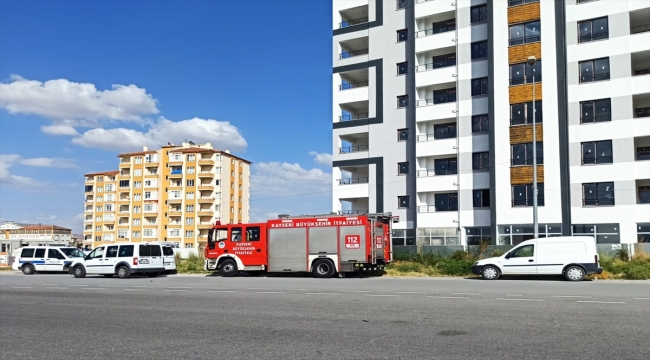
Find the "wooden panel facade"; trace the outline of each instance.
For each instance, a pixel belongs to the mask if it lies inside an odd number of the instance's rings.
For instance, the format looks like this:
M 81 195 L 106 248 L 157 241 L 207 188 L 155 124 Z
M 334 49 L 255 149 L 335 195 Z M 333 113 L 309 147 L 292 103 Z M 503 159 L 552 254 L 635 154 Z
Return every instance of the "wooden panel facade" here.
M 523 103 L 532 101 L 532 84 L 527 84 L 523 85 L 511 86 L 509 89 L 509 94 L 510 104 Z M 535 100 L 542 100 L 542 83 L 535 83 Z
M 508 24 L 512 24 L 524 22 L 532 20 L 540 19 L 540 5 L 539 1 L 534 3 L 526 4 L 527 5 L 516 6 L 508 8 Z
M 526 62 L 529 56 L 535 56 L 539 61 L 541 58 L 541 42 L 537 42 L 533 43 L 527 44 L 522 45 L 512 46 L 508 48 L 508 52 L 509 64 L 521 63 Z
M 517 166 L 510 168 L 510 179 L 511 185 L 517 185 L 532 184 L 533 180 L 533 166 Z M 537 179 L 538 183 L 544 182 L 544 169 L 543 165 L 537 165 Z
M 521 125 L 510 127 L 510 144 L 533 143 L 533 136 L 532 125 Z M 536 132 L 537 142 L 543 142 L 543 124 L 536 124 Z

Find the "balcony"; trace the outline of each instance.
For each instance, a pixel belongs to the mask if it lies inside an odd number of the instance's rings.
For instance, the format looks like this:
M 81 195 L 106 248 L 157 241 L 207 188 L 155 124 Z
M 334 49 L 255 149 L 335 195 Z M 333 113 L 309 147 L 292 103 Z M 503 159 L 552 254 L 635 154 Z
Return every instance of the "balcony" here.
M 169 207 L 168 212 L 171 213 L 178 213 L 182 212 L 182 208 L 180 207 Z
M 650 75 L 650 50 L 645 50 L 647 51 L 642 51 L 631 54 L 631 62 L 632 76 L 637 76 Z M 646 81 L 650 81 L 647 77 Z
M 202 159 L 204 158 L 198 160 L 198 162 L 199 165 L 206 165 L 211 166 L 215 164 L 215 161 L 211 159 Z
M 419 19 L 416 20 L 416 27 L 420 30 L 415 32 L 416 42 L 416 53 L 453 46 L 455 46 L 453 39 L 455 38 L 456 22 L 454 12 L 449 10 L 454 8 L 450 6 L 445 12 Z
M 212 228 L 214 224 L 211 222 L 201 222 L 197 224 L 197 228 L 201 230 L 202 229 L 210 229 Z
M 631 11 L 629 14 L 630 28 L 630 34 L 638 34 L 650 32 L 650 9 L 646 8 L 635 11 Z
M 200 216 L 213 216 L 214 214 L 214 213 L 211 209 L 207 208 L 208 209 L 199 209 L 197 213 L 199 217 Z
M 211 191 L 214 190 L 214 185 L 206 184 L 199 184 L 198 187 L 198 189 L 202 191 L 205 190 Z
M 420 97 L 416 104 L 417 107 L 423 107 L 456 102 L 456 88 L 454 87 L 442 88 L 448 86 L 448 84 L 442 84 L 438 86 L 434 86 L 418 89 L 418 93 Z
M 214 178 L 215 176 L 216 175 L 212 173 L 207 171 L 201 171 L 198 175 L 199 178 Z
M 633 118 L 645 118 L 650 117 L 650 92 L 645 94 L 633 95 Z
M 183 175 L 182 171 L 172 171 L 169 175 L 168 177 L 171 179 L 174 178 L 182 178 L 183 176 Z
M 650 204 L 650 179 L 643 179 L 641 180 L 636 180 L 635 184 L 636 192 L 636 204 Z
M 340 198 L 338 202 L 339 202 L 339 207 L 338 213 L 341 215 L 358 215 L 365 214 L 369 212 L 369 201 L 368 197 L 362 197 L 358 198 Z
M 121 161 L 119 164 L 119 168 L 129 168 L 131 167 L 131 163 L 129 161 L 123 162 Z
M 368 13 L 368 5 L 360 6 L 339 11 L 340 18 L 338 18 L 338 28 L 341 29 L 355 26 L 368 23 L 369 22 Z
M 181 198 L 169 198 L 167 201 L 167 203 L 181 203 L 183 199 Z
M 368 177 L 358 177 L 356 178 L 346 178 L 338 179 L 337 181 L 339 185 L 361 184 L 367 184 L 369 179 Z
M 426 18 L 430 16 L 430 14 L 441 14 L 449 11 L 453 6 L 454 1 L 450 0 L 416 0 L 415 15 L 416 19 Z
M 368 47 L 369 43 L 367 35 L 366 37 L 356 38 L 351 40 L 340 42 L 340 50 L 338 58 L 341 60 L 353 58 L 366 59 L 369 52 Z
M 197 200 L 198 203 L 212 203 L 216 200 L 215 199 L 214 197 L 205 197 L 201 196 L 203 197 L 198 197 Z

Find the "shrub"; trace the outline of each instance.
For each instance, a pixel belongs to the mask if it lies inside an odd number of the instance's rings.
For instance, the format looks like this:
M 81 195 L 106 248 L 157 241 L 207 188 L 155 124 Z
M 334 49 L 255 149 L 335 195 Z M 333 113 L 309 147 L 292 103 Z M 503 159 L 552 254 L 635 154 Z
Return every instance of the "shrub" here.
M 626 279 L 633 280 L 641 280 L 650 279 L 650 263 L 630 263 L 622 269 Z
M 451 258 L 446 260 L 441 261 L 436 267 L 443 275 L 461 276 L 471 275 L 471 268 L 474 260 L 460 260 Z

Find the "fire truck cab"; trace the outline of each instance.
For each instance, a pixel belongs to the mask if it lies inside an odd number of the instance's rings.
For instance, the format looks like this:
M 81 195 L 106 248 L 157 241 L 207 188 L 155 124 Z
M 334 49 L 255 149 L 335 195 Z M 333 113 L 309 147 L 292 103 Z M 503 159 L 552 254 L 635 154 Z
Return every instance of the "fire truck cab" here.
M 391 241 L 390 237 L 393 218 L 390 213 L 353 216 L 329 215 L 307 216 L 281 216 L 277 219 L 261 223 L 221 225 L 218 221 L 208 233 L 208 243 L 205 249 L 205 262 L 204 269 L 218 271 L 225 277 L 236 276 L 241 270 L 255 276 L 265 272 L 311 272 L 315 277 L 326 278 L 349 272 L 376 270 L 380 270 L 392 260 Z

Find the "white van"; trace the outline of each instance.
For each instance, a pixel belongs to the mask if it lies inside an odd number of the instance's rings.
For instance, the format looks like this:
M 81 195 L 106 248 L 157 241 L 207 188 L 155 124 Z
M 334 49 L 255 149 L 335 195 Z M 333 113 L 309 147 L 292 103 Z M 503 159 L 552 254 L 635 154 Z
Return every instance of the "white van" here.
M 76 248 L 71 246 L 28 246 L 15 250 L 14 253 L 20 251 L 13 262 L 12 267 L 15 270 L 22 271 L 24 274 L 29 275 L 39 272 L 68 272 L 70 264 L 83 258 L 84 254 Z
M 582 281 L 587 274 L 600 274 L 603 270 L 600 265 L 594 237 L 584 236 L 575 236 L 573 237 L 561 237 L 541 238 L 525 241 L 501 256 L 477 261 L 473 265 L 472 270 L 474 274 L 481 275 L 484 279 L 493 280 L 497 279 L 502 275 L 563 275 L 568 281 Z
M 103 275 L 109 277 L 116 275 L 120 278 L 127 278 L 134 274 L 146 274 L 151 277 L 154 277 L 166 273 L 175 273 L 176 269 L 175 262 L 165 264 L 165 258 L 170 257 L 163 254 L 163 246 L 159 243 L 147 242 L 134 244 L 132 243 L 100 246 L 92 250 L 84 259 L 74 262 L 70 267 L 70 273 L 79 278 L 85 277 L 88 274 L 94 274 Z M 168 249 L 164 253 L 169 253 Z

